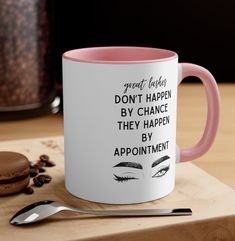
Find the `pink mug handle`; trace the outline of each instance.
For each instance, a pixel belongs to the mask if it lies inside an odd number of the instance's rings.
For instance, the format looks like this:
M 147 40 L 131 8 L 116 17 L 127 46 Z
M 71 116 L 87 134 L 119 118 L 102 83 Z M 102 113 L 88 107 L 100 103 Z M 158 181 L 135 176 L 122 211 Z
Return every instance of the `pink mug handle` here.
M 188 149 L 179 149 L 179 162 L 189 161 L 197 158 L 201 156 L 207 152 L 213 143 L 216 135 L 219 123 L 220 109 L 220 100 L 218 87 L 214 78 L 210 72 L 204 68 L 200 66 L 194 64 L 184 63 L 179 63 L 179 83 L 186 77 L 190 76 L 194 76 L 199 78 L 202 82 L 204 86 L 206 91 L 207 101 L 207 119 L 205 128 L 202 136 L 198 143 L 194 146 Z

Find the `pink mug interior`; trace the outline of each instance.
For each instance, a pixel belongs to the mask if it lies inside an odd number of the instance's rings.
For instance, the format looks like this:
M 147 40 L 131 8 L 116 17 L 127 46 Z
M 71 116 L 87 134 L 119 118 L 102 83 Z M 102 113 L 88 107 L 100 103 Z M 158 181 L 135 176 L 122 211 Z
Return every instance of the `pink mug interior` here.
M 168 50 L 155 48 L 139 47 L 123 47 L 102 47 L 84 48 L 72 50 L 68 51 L 64 53 L 63 58 L 68 59 L 74 61 L 84 62 L 97 63 L 120 63 L 118 64 L 127 63 L 145 63 L 154 62 L 165 61 L 177 58 L 177 54 L 175 52 Z

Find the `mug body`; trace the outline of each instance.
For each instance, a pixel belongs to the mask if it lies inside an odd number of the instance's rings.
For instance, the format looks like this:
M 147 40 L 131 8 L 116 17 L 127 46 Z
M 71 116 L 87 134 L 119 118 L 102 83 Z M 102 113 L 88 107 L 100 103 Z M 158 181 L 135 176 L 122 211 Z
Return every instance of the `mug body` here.
M 158 199 L 168 194 L 173 190 L 175 181 L 176 143 L 176 118 L 178 71 L 178 56 L 173 52 L 159 49 L 127 47 L 103 47 L 68 51 L 63 56 L 63 83 L 64 117 L 65 155 L 65 184 L 68 191 L 75 196 L 88 200 L 102 203 L 121 204 L 139 203 Z M 144 53 L 145 49 L 148 53 Z

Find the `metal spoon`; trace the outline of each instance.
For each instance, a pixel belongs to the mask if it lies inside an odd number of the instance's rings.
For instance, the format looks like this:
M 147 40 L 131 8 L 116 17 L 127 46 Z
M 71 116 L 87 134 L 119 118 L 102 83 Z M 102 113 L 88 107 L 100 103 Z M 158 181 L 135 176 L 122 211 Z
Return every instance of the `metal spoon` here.
M 33 223 L 38 222 L 59 212 L 65 210 L 77 212 L 84 214 L 98 215 L 107 216 L 163 216 L 169 216 L 188 215 L 192 215 L 192 210 L 189 208 L 164 209 L 147 209 L 125 210 L 102 210 L 82 209 L 71 207 L 71 206 L 48 200 L 43 200 L 45 201 L 40 201 L 29 205 L 25 207 L 19 211 L 11 218 L 10 223 L 14 225 L 20 225 Z

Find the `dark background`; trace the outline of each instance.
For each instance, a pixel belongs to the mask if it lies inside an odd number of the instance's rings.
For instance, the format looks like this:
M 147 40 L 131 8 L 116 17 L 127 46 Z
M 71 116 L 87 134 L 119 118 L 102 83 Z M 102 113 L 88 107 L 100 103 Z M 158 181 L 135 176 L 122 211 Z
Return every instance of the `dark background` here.
M 55 64 L 57 79 L 61 79 L 61 56 L 64 51 L 71 49 L 84 47 L 121 45 L 128 46 L 145 46 L 169 49 L 179 53 L 179 62 L 189 62 L 201 65 L 211 71 L 218 82 L 234 82 L 233 71 L 235 68 L 235 0 L 229 0 L 225 1 L 217 0 L 193 0 L 161 1 L 153 0 L 137 1 L 127 1 L 116 0 L 104 1 L 100 0 L 92 1 L 67 0 L 54 2 L 55 23 L 54 23 L 56 66 Z M 195 78 L 190 81 L 197 81 Z

